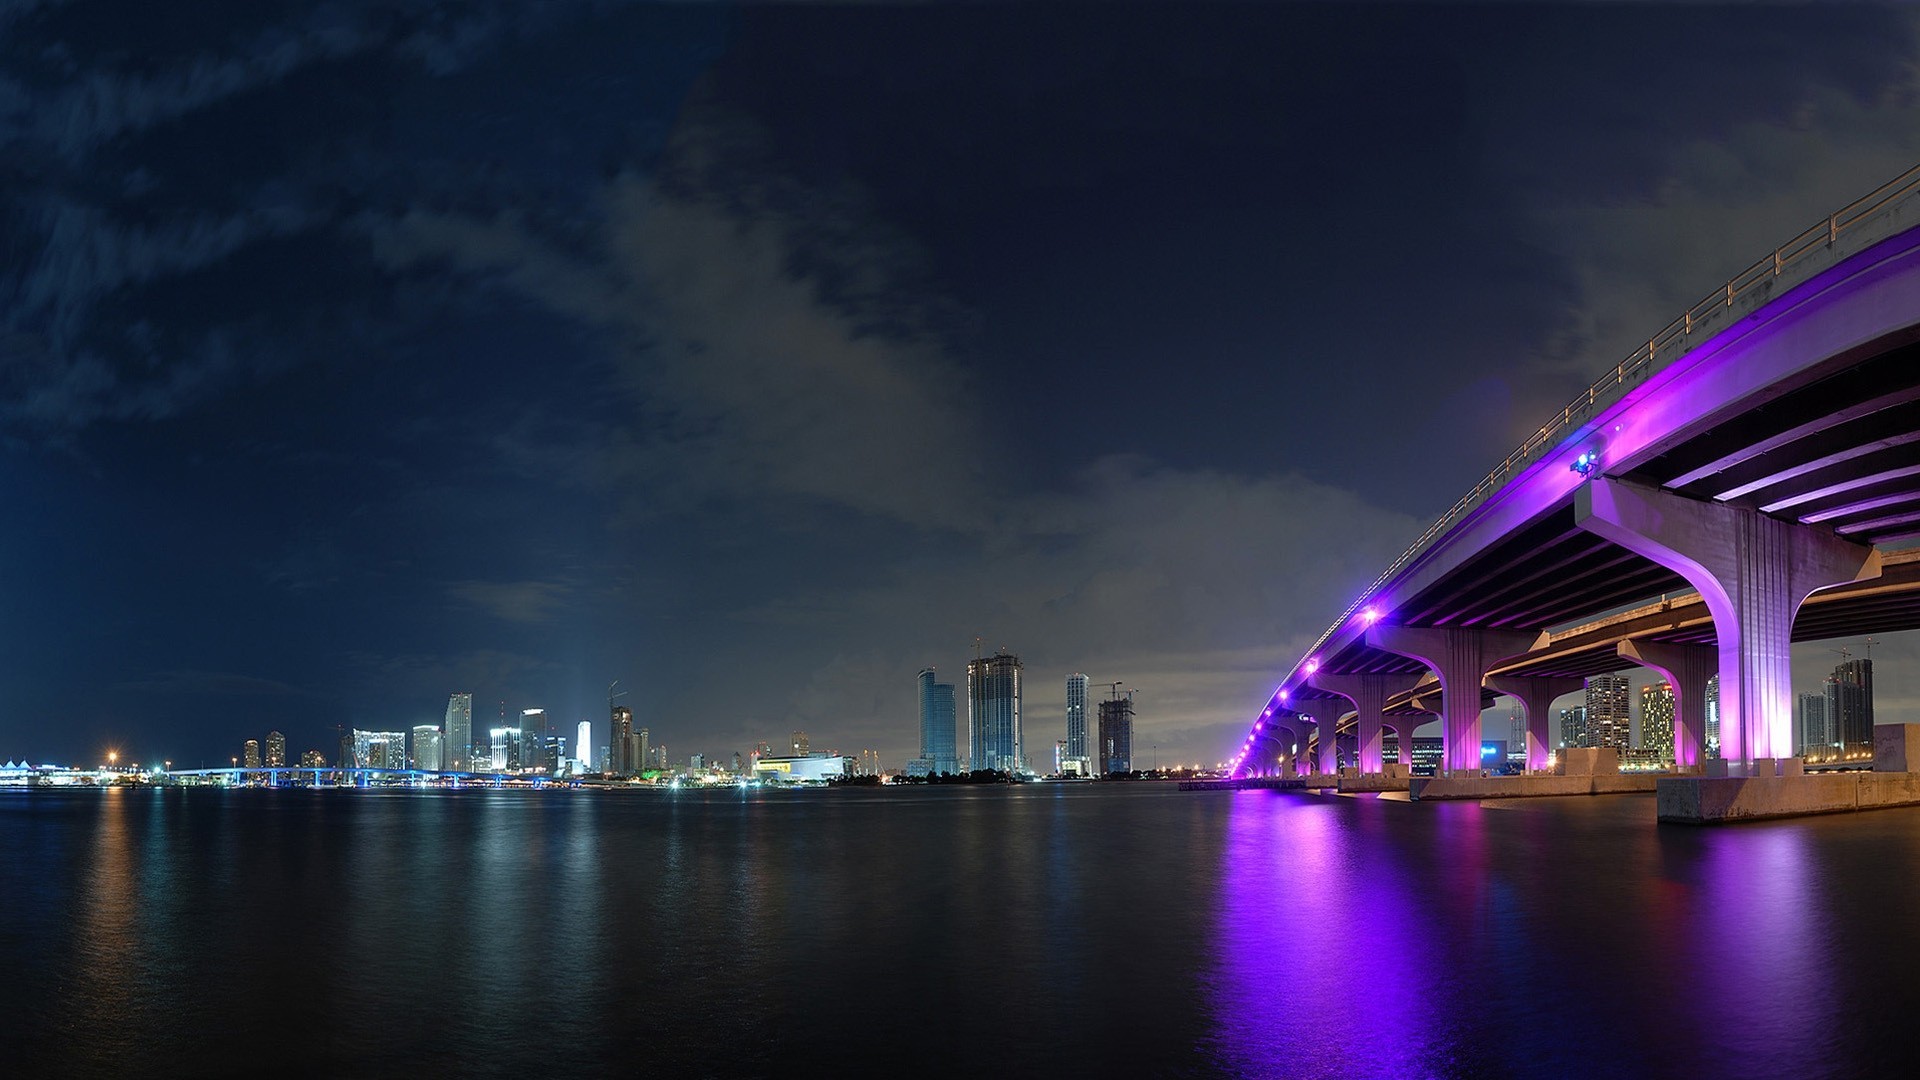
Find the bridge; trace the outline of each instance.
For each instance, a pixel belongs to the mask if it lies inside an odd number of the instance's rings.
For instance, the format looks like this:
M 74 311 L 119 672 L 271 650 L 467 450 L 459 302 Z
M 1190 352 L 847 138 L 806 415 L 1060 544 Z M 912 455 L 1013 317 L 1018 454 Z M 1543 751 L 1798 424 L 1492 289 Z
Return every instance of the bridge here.
M 1481 775 L 1480 712 L 1502 694 L 1518 699 L 1528 716 L 1527 768 L 1547 767 L 1547 707 L 1591 675 L 1645 666 L 1661 672 L 1675 688 L 1675 769 L 1740 777 L 1776 777 L 1792 753 L 1790 643 L 1843 634 L 1920 628 L 1920 555 L 1904 549 L 1920 538 L 1920 217 L 1920 167 L 1912 169 L 1788 240 L 1669 323 L 1546 423 L 1430 527 L 1299 658 L 1256 713 L 1232 765 L 1235 778 L 1277 775 L 1290 745 L 1304 752 L 1297 771 L 1337 772 L 1343 733 L 1352 732 L 1351 762 L 1360 776 L 1381 774 L 1383 731 L 1394 730 L 1404 763 L 1413 727 L 1440 717 L 1445 776 Z M 1708 679 L 1719 675 L 1720 762 L 1707 762 L 1703 726 Z

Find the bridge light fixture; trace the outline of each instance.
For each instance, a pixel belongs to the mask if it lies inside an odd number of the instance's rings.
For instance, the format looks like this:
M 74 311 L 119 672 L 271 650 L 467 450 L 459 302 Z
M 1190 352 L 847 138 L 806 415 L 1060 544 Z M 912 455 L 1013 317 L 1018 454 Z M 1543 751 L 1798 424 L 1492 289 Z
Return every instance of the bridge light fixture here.
M 1309 658 L 1305 665 L 1305 673 L 1310 676 L 1316 672 L 1319 666 L 1319 661 L 1315 658 Z
M 1363 625 L 1370 626 L 1377 622 L 1380 617 L 1380 613 L 1374 606 L 1370 605 L 1363 608 L 1360 613 L 1360 618 Z
M 1598 467 L 1600 460 L 1598 452 L 1582 451 L 1570 465 L 1570 469 L 1584 477 L 1589 475 Z

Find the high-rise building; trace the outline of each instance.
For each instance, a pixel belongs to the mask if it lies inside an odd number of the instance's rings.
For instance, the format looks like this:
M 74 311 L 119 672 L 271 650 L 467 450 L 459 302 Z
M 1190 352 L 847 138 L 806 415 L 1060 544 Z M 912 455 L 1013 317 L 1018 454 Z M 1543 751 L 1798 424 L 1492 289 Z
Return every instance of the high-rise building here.
M 471 726 L 473 693 L 459 692 L 450 695 L 445 717 L 443 743 L 443 751 L 446 767 L 452 771 L 463 772 L 475 769 L 475 763 L 472 759 L 472 735 Z
M 959 773 L 960 769 L 957 753 L 957 707 L 954 684 L 936 682 L 934 668 L 925 668 L 918 675 L 920 706 L 920 756 L 926 763 L 927 771 L 934 773 Z
M 643 727 L 634 732 L 629 741 L 630 752 L 629 757 L 631 768 L 638 773 L 654 766 L 655 749 L 650 746 L 650 730 Z
M 579 763 L 579 769 L 583 772 L 594 771 L 590 740 L 591 730 L 590 720 L 584 719 L 577 724 L 576 741 L 576 757 Z
M 1064 749 L 1056 771 L 1082 773 L 1090 771 L 1088 742 L 1087 713 L 1089 678 L 1086 674 L 1076 673 L 1066 678 L 1066 736 Z
M 286 767 L 287 763 L 285 735 L 278 731 L 270 731 L 266 738 L 264 764 L 270 768 Z
M 628 776 L 640 771 L 644 762 L 633 757 L 634 749 L 632 711 L 628 706 L 614 705 L 610 709 L 609 760 L 609 771 L 620 776 Z
M 1834 740 L 1827 718 L 1827 699 L 1825 694 L 1802 693 L 1797 698 L 1798 714 L 1795 732 L 1795 753 L 1802 754 L 1811 751 L 1825 751 L 1832 748 Z
M 260 744 L 258 740 L 250 739 L 245 741 L 243 750 L 242 763 L 245 768 L 254 769 L 260 768 L 262 763 Z
M 523 733 L 521 729 L 512 727 L 491 728 L 489 739 L 491 749 L 490 762 L 492 770 L 496 772 L 519 772 L 528 768 L 523 743 Z
M 1719 677 L 1717 673 L 1708 678 L 1705 694 L 1703 736 L 1706 757 L 1720 757 L 1720 708 Z
M 1599 675 L 1586 679 L 1585 726 L 1592 734 L 1591 746 L 1615 748 L 1623 752 L 1631 747 L 1631 714 L 1629 680 L 1623 675 Z
M 302 753 L 299 759 L 299 767 L 304 768 L 325 768 L 327 764 L 326 758 L 322 752 L 310 749 Z
M 398 770 L 407 768 L 407 734 L 403 732 L 364 731 L 354 728 L 351 733 L 352 741 L 352 765 L 359 768 L 392 769 Z
M 1129 772 L 1134 768 L 1131 755 L 1132 747 L 1134 711 L 1131 694 L 1124 696 L 1118 696 L 1098 702 L 1098 730 L 1099 774 L 1104 775 L 1116 772 Z
M 557 762 L 548 762 L 546 755 L 550 733 L 545 709 L 532 708 L 522 710 L 519 728 L 523 742 L 522 767 L 528 771 L 544 770 L 550 773 L 554 771 Z
M 969 708 L 970 768 L 1014 772 L 1024 769 L 1020 708 L 1021 702 L 1020 680 L 1022 668 L 1019 658 L 1002 649 L 990 657 L 978 657 L 969 662 L 967 679 Z
M 569 762 L 567 737 L 550 731 L 542 748 L 543 754 L 541 765 L 549 775 L 559 775 L 564 769 L 565 763 Z
M 1872 662 L 1870 658 L 1846 660 L 1834 668 L 1825 685 L 1827 723 L 1831 729 L 1833 741 L 1843 752 L 1872 751 L 1874 725 Z
M 474 772 L 485 772 L 496 771 L 492 763 L 492 745 L 486 729 L 481 729 L 473 738 L 470 750 L 469 769 Z
M 417 725 L 412 730 L 412 768 L 425 771 L 441 771 L 445 768 L 444 737 L 439 727 L 431 725 Z
M 1671 683 L 1662 682 L 1658 684 L 1643 686 L 1640 691 L 1641 713 L 1641 731 L 1640 746 L 1644 750 L 1658 754 L 1661 761 L 1670 763 L 1675 758 L 1674 735 L 1675 701 Z
M 1562 709 L 1559 714 L 1561 737 L 1561 746 L 1565 748 L 1577 748 L 1594 745 L 1589 740 L 1590 735 L 1586 723 L 1586 711 L 1583 705 Z
M 792 749 L 794 757 L 807 757 L 810 753 L 810 742 L 808 734 L 801 730 L 797 730 L 792 733 Z

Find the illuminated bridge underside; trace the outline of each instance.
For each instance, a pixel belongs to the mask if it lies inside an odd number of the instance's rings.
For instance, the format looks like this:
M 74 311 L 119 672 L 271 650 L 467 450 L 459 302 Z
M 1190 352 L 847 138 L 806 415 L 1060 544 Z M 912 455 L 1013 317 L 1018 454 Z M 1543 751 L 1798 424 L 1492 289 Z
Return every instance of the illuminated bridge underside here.
M 1309 700 L 1331 696 L 1308 682 L 1313 673 L 1423 673 L 1424 662 L 1368 644 L 1372 623 L 1541 634 L 1534 654 L 1492 663 L 1490 675 L 1583 676 L 1638 666 L 1615 651 L 1623 638 L 1695 644 L 1717 639 L 1698 594 L 1606 620 L 1607 626 L 1545 634 L 1693 588 L 1680 572 L 1582 528 L 1576 496 L 1590 478 L 1572 467 L 1579 454 L 1598 455 L 1593 475 L 1699 503 L 1735 507 L 1879 549 L 1888 577 L 1816 594 L 1792 622 L 1793 640 L 1920 628 L 1914 562 L 1883 547 L 1920 536 L 1920 229 L 1920 170 L 1899 198 L 1876 209 L 1884 219 L 1852 246 L 1835 243 L 1818 268 L 1730 305 L 1714 330 L 1650 350 L 1618 387 L 1589 396 L 1591 416 L 1511 470 L 1513 474 L 1407 559 L 1300 660 L 1259 716 L 1281 718 Z M 1439 697 L 1431 686 L 1389 700 L 1388 713 L 1406 713 Z

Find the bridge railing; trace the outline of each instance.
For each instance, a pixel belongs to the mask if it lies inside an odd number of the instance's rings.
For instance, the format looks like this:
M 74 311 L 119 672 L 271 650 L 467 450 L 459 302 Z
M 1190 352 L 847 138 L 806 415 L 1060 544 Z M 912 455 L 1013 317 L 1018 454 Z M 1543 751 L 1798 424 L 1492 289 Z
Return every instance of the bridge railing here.
M 1339 617 L 1309 648 L 1308 657 L 1316 653 L 1378 592 L 1472 510 L 1478 507 L 1523 469 L 1538 460 L 1599 409 L 1618 400 L 1631 387 L 1652 374 L 1663 351 L 1670 362 L 1729 323 L 1735 302 L 1761 289 L 1770 294 L 1779 278 L 1790 276 L 1796 282 L 1811 273 L 1787 273 L 1811 270 L 1806 260 L 1835 248 L 1841 239 L 1869 226 L 1888 206 L 1920 190 L 1920 165 L 1916 165 L 1781 245 L 1663 327 L 1614 368 L 1605 373 L 1506 458 L 1427 529 Z

